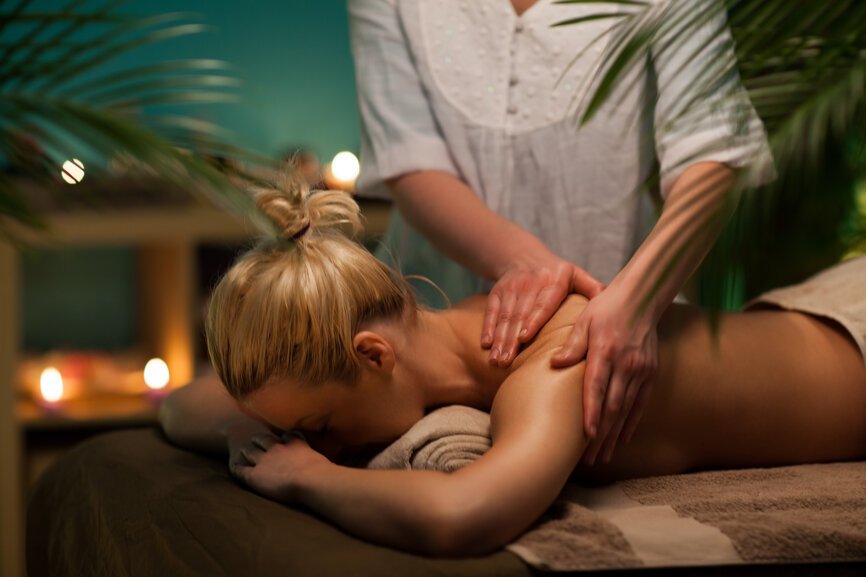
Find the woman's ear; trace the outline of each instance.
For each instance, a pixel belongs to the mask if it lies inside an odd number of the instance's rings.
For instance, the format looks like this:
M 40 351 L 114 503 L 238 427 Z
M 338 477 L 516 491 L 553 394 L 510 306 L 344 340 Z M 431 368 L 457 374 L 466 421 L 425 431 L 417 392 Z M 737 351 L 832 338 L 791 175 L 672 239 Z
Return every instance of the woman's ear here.
M 396 361 L 395 353 L 393 348 L 387 340 L 377 333 L 370 331 L 361 331 L 354 336 L 353 343 L 356 352 L 363 367 L 378 372 L 382 372 L 389 375 L 393 372 Z

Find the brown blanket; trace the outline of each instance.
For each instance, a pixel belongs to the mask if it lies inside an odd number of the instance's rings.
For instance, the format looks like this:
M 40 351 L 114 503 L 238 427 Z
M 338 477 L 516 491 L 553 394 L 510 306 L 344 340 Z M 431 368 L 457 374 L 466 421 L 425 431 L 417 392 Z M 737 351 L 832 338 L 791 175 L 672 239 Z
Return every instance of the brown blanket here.
M 542 570 L 568 571 L 593 569 L 846 561 L 866 561 L 866 462 L 696 473 L 632 480 L 601 488 L 585 488 L 569 483 L 553 507 L 534 527 L 506 548 L 531 565 Z M 447 407 L 430 414 L 368 464 L 374 468 L 432 469 L 451 472 L 480 456 L 489 448 L 489 415 L 466 407 Z
M 230 477 L 224 457 L 213 459 L 171 446 L 157 430 L 134 430 L 108 434 L 93 439 L 68 452 L 42 476 L 31 494 L 27 515 L 27 567 L 29 577 L 176 577 L 195 576 L 218 577 L 368 577 L 391 576 L 436 577 L 529 577 L 532 573 L 513 555 L 503 551 L 476 559 L 431 559 L 375 545 L 356 538 L 305 511 L 283 506 L 252 493 Z

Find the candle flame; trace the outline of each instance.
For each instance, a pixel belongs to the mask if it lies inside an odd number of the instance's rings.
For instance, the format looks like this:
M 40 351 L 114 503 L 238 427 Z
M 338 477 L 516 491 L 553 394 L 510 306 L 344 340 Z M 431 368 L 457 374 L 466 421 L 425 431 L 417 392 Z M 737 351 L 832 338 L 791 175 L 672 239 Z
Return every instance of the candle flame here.
M 360 165 L 356 156 L 352 152 L 344 151 L 336 154 L 331 163 L 331 172 L 336 179 L 343 182 L 352 183 L 357 179 L 360 171 Z
M 49 367 L 42 371 L 40 379 L 40 392 L 44 400 L 51 402 L 57 402 L 63 397 L 64 387 L 62 375 L 57 368 Z
M 170 373 L 167 365 L 162 359 L 156 358 L 152 358 L 146 364 L 144 370 L 144 377 L 145 383 L 150 389 L 155 390 L 163 389 L 168 385 L 170 378 Z

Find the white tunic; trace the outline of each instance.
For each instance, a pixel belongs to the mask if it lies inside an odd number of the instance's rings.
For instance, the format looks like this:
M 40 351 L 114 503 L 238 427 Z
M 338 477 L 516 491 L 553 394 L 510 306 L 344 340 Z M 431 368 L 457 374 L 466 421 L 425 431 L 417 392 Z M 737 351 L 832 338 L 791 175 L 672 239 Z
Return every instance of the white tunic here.
M 352 41 L 362 122 L 361 173 L 357 187 L 362 195 L 387 196 L 384 180 L 423 168 L 444 171 L 462 178 L 492 210 L 539 237 L 554 253 L 584 268 L 604 283 L 611 281 L 646 234 L 647 196 L 644 183 L 657 159 L 662 169 L 661 193 L 664 197 L 688 161 L 714 160 L 739 167 L 757 159 L 773 170 L 761 123 L 748 104 L 747 138 L 736 139 L 744 125 L 722 118 L 675 130 L 653 130 L 667 124 L 675 94 L 692 81 L 702 59 L 682 60 L 696 49 L 687 47 L 669 57 L 660 55 L 623 94 L 621 104 L 607 108 L 587 125 L 578 129 L 577 118 L 583 103 L 579 90 L 585 89 L 611 34 L 609 20 L 552 28 L 552 23 L 605 10 L 603 5 L 555 4 L 550 0 L 540 0 L 518 18 L 509 0 L 349 0 Z M 453 289 L 455 272 L 440 271 L 432 250 L 400 221 L 392 223 L 391 249 L 406 273 L 421 273 Z M 711 142 L 724 142 L 726 147 L 694 157 Z M 706 28 L 689 41 L 698 48 L 710 32 Z M 478 282 L 463 282 L 463 291 L 478 291 Z M 644 102 L 653 102 L 653 114 L 641 114 Z M 707 55 L 716 47 L 711 43 L 706 46 Z

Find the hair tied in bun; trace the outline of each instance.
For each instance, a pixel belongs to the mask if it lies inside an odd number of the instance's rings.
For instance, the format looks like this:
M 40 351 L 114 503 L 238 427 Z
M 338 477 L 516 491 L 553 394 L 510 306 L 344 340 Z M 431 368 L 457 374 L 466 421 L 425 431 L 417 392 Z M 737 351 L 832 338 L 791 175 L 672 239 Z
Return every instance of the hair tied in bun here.
M 311 223 L 308 221 L 302 228 L 293 234 L 289 238 L 290 240 L 295 241 L 299 240 L 309 231 L 311 227 Z

